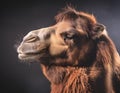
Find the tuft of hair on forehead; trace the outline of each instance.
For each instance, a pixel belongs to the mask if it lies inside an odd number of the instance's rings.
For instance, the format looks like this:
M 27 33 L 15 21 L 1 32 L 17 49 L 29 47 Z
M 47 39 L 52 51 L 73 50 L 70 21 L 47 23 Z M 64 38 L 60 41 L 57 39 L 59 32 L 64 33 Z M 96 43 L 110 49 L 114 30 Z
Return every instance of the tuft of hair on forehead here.
M 63 8 L 55 17 L 56 22 L 60 22 L 64 20 L 70 20 L 74 21 L 78 18 L 84 19 L 87 20 L 92 24 L 96 24 L 96 22 L 97 24 L 96 19 L 93 14 L 91 14 L 83 12 L 80 11 L 80 12 L 76 10 L 74 10 L 76 9 L 70 6 L 66 6 L 68 7 Z
M 60 22 L 60 21 L 68 19 L 71 20 L 77 19 L 78 17 L 77 11 L 73 8 L 69 6 L 68 6 L 64 8 L 55 16 L 56 22 Z

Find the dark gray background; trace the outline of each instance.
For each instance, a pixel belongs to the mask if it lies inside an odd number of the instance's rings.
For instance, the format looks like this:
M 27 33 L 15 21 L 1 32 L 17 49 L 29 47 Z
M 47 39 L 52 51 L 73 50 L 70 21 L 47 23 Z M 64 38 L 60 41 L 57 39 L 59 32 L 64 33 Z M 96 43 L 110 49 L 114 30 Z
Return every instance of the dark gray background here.
M 33 0 L 34 1 L 26 0 L 4 0 L 4 1 L 0 3 L 0 50 L 1 48 L 0 57 L 1 61 L 0 62 L 0 93 L 49 93 L 50 89 L 50 85 L 46 78 L 42 75 L 41 69 L 38 63 L 29 64 L 21 62 L 17 57 L 17 54 L 15 46 L 22 40 L 23 36 L 29 32 L 29 31 L 52 25 L 54 22 L 54 17 L 60 9 L 71 3 L 71 5 L 75 6 L 77 10 L 83 11 L 94 14 L 100 23 L 104 24 L 107 28 L 109 34 L 115 43 L 118 50 L 119 52 L 120 50 L 120 35 L 119 37 L 120 30 L 119 32 L 120 26 L 120 0 L 47 0 L 37 0 L 39 1 Z

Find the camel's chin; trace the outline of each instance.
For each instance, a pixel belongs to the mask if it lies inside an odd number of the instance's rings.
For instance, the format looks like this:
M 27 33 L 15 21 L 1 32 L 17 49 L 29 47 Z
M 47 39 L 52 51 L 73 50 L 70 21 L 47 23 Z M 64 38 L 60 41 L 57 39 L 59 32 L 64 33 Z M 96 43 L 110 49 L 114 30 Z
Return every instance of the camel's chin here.
M 35 61 L 41 57 L 41 55 L 39 54 L 18 54 L 19 59 L 21 60 L 28 61 L 32 62 Z

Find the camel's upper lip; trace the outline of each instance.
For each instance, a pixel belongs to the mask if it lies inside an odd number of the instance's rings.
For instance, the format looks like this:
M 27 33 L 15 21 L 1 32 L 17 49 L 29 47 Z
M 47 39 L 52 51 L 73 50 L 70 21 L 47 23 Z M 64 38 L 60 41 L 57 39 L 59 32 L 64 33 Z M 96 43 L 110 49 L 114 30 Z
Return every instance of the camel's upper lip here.
M 34 52 L 36 53 L 18 53 L 19 55 L 18 54 L 19 58 L 25 58 L 29 56 L 33 56 L 41 54 L 38 52 Z
M 41 49 L 43 50 L 33 52 L 29 52 L 25 53 L 20 51 L 18 51 L 19 56 L 33 56 L 31 55 L 35 56 L 33 55 L 39 55 L 45 53 L 46 49 Z
M 18 54 L 23 55 L 21 54 L 27 55 L 31 55 L 40 54 L 40 52 L 34 52 L 24 53 L 18 52 Z

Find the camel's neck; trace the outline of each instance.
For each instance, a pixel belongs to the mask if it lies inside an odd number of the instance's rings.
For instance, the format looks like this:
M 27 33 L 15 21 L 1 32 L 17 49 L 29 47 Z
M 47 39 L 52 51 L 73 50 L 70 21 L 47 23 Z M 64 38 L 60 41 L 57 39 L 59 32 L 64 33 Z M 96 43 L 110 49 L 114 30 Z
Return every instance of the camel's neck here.
M 86 69 L 84 68 L 77 70 L 79 69 L 74 69 L 73 67 L 70 71 L 70 68 L 69 70 L 66 74 L 64 78 L 63 82 L 59 83 L 61 84 L 56 84 L 52 83 L 51 85 L 52 91 L 51 89 L 51 93 L 90 93 L 90 87 L 88 82 L 89 76 L 86 74 L 88 74 Z
M 106 93 L 104 89 L 106 88 L 105 82 L 106 78 L 105 80 L 105 75 L 106 75 L 103 69 L 104 68 L 94 67 L 94 66 L 89 68 L 85 68 L 69 67 L 59 67 L 53 66 L 55 67 L 51 66 L 53 67 L 47 67 L 43 65 L 42 68 L 44 74 L 51 83 L 51 93 Z M 99 92 L 97 91 L 98 89 L 99 91 Z M 94 84 L 99 84 L 97 85 Z M 92 91 L 94 90 L 95 92 Z M 107 93 L 109 93 L 108 91 Z M 101 85 L 103 86 L 100 86 Z M 101 90 L 102 89 L 104 90 Z

